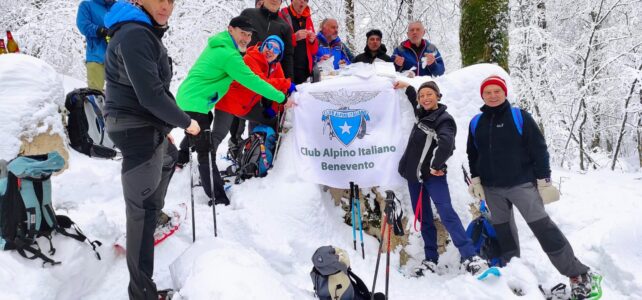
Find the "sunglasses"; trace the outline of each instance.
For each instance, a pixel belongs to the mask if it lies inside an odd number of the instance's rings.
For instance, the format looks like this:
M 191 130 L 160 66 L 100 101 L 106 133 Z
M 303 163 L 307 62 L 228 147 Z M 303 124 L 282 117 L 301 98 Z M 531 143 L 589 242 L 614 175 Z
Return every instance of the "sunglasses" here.
M 281 48 L 280 47 L 277 43 L 273 42 L 269 42 L 265 45 L 267 49 L 272 51 L 274 54 L 278 56 L 281 52 Z

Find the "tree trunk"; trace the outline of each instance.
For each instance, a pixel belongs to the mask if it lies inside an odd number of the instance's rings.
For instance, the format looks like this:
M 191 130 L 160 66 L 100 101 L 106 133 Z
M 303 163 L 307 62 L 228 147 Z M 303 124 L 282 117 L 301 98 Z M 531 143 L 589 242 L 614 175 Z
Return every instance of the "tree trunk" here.
M 615 166 L 621 147 L 622 141 L 626 131 L 626 124 L 628 115 L 627 110 L 629 106 L 630 101 L 634 95 L 636 86 L 639 80 L 636 78 L 633 82 L 631 86 L 629 94 L 624 104 L 623 113 L 623 119 L 621 125 L 615 150 L 611 166 L 611 169 L 614 170 Z M 638 120 L 638 126 L 637 130 L 638 136 L 638 150 L 640 150 L 640 120 Z M 638 70 L 642 70 L 642 63 L 638 69 Z
M 459 37 L 462 60 L 462 66 L 467 66 L 479 63 L 496 63 L 508 72 L 509 43 L 508 34 L 509 15 L 508 10 L 508 0 L 462 0 L 461 5 L 461 12 L 462 12 Z
M 354 2 L 354 0 L 346 0 L 345 3 L 346 26 L 347 35 L 346 42 L 348 47 L 352 53 L 356 53 L 354 48 L 355 28 Z
M 406 0 L 408 4 L 407 11 L 407 19 L 410 23 L 410 21 L 414 21 L 414 0 Z

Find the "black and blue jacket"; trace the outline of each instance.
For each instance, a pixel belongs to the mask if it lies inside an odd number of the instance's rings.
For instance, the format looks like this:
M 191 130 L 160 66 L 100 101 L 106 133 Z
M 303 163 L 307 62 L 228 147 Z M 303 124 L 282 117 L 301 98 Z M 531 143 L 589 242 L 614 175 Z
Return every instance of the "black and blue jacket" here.
M 156 24 L 150 16 L 142 9 L 127 2 L 119 1 L 114 4 L 109 12 L 105 17 L 105 25 L 109 28 L 111 37 L 106 53 L 105 62 L 106 84 L 106 100 L 104 112 L 105 117 L 124 118 L 134 121 L 135 126 L 152 126 L 167 134 L 174 127 L 188 128 L 191 121 L 190 117 L 177 106 L 175 99 L 170 90 L 170 84 L 172 76 L 172 70 L 167 51 L 161 40 L 167 27 Z
M 456 124 L 453 118 L 446 110 L 446 105 L 438 104 L 437 110 L 426 110 L 419 106 L 416 99 L 416 90 L 410 85 L 405 92 L 409 100 L 413 106 L 417 120 L 410 134 L 406 149 L 399 163 L 398 171 L 401 176 L 410 182 L 416 182 L 426 180 L 430 176 L 430 169 L 446 171 L 446 162 L 453 154 L 455 147 L 455 138 L 457 130 Z
M 504 187 L 509 187 L 529 182 L 534 182 L 538 179 L 549 178 L 551 173 L 549 162 L 549 156 L 545 139 L 531 115 L 522 110 L 523 126 L 521 136 L 518 130 L 517 125 L 512 114 L 510 102 L 506 101 L 498 107 L 491 107 L 484 105 L 481 109 L 482 113 L 475 128 L 475 132 L 469 131 L 467 146 L 467 151 L 470 170 L 473 177 L 479 176 L 483 186 Z

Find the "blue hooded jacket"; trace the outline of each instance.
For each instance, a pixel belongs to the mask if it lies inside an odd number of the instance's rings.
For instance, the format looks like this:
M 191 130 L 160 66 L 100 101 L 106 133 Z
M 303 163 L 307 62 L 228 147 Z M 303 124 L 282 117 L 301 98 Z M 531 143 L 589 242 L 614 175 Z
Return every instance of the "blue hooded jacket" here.
M 124 22 L 139 22 L 144 23 L 151 26 L 152 24 L 150 17 L 141 9 L 127 2 L 121 1 L 117 1 L 113 6 L 107 14 L 104 19 L 104 26 L 110 29 L 114 29 L 114 25 Z
M 106 40 L 97 36 L 97 31 L 100 26 L 104 26 L 104 17 L 115 0 L 85 0 L 80 3 L 77 15 L 76 23 L 79 30 L 86 38 L 86 62 L 94 62 L 102 64 L 104 63 L 104 56 L 107 45 Z
M 319 44 L 318 51 L 315 56 L 315 62 L 318 62 L 322 56 L 328 54 L 334 57 L 334 61 L 333 65 L 335 70 L 339 69 L 339 61 L 344 60 L 348 66 L 351 62 L 352 55 L 349 50 L 341 41 L 339 37 L 338 37 L 331 41 L 329 43 L 320 31 L 317 35 L 317 39 L 319 40 Z

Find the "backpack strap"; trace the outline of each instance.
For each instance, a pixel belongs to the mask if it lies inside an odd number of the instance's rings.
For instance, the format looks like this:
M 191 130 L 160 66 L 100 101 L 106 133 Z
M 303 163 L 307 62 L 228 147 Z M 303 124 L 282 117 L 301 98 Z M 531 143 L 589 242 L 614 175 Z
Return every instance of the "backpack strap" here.
M 356 299 L 370 299 L 371 297 L 371 293 L 369 289 L 362 279 L 360 278 L 355 274 L 351 271 L 351 268 L 348 268 L 347 272 L 354 289 L 356 295 L 360 296 Z
M 30 238 L 34 238 L 40 229 L 41 227 L 42 213 L 41 206 L 37 198 L 36 191 L 33 181 L 29 180 L 24 180 L 18 177 L 18 187 L 22 200 L 24 204 L 26 216 L 26 237 Z
M 476 141 L 476 129 L 480 119 L 482 115 L 482 113 L 479 113 L 473 117 L 470 123 L 470 131 L 473 137 L 473 140 L 475 147 L 478 147 Z
M 44 267 L 46 264 L 50 264 L 52 266 L 56 265 L 61 264 L 61 262 L 55 261 L 42 253 L 39 246 L 35 241 L 31 242 L 27 242 L 21 239 L 17 239 L 12 242 L 11 249 L 15 249 L 22 257 L 32 260 L 39 259 L 43 260 L 42 266 Z M 27 252 L 31 253 L 31 256 L 28 255 Z M 35 245 L 36 247 L 31 246 Z
M 517 129 L 520 136 L 522 136 L 523 132 L 523 122 L 524 124 L 522 113 L 520 108 L 512 107 L 511 106 L 512 117 Z
M 69 217 L 62 215 L 56 215 L 57 224 L 55 228 L 57 232 L 63 235 L 74 239 L 80 242 L 87 242 L 92 248 L 98 260 L 101 260 L 101 257 L 99 253 L 95 248 L 102 246 L 101 242 L 97 240 L 92 241 L 88 239 L 80 229 Z M 70 233 L 65 229 L 73 229 L 76 233 Z

